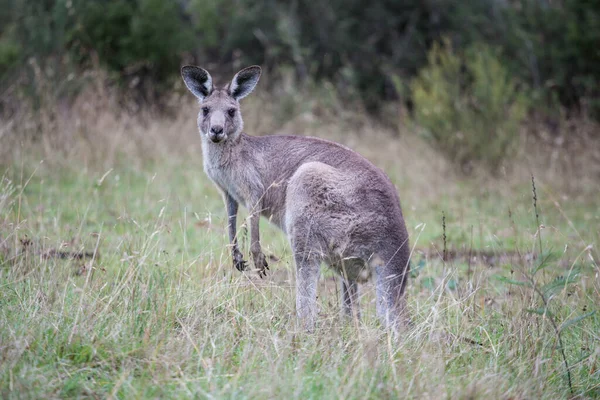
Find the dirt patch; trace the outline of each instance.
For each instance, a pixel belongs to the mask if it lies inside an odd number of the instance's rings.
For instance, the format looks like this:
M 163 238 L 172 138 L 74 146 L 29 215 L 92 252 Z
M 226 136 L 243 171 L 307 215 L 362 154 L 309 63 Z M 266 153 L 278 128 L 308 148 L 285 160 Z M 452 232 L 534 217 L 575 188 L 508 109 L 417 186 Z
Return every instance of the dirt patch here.
M 537 254 L 531 252 L 523 253 L 517 251 L 507 250 L 500 250 L 496 251 L 490 250 L 479 250 L 475 249 L 465 250 L 456 250 L 448 249 L 445 253 L 437 249 L 417 249 L 415 252 L 418 258 L 419 255 L 427 260 L 440 260 L 446 262 L 464 262 L 473 265 L 485 265 L 489 267 L 493 267 L 505 264 L 517 264 L 521 265 L 532 262 L 537 258 Z M 413 255 L 413 260 L 415 259 L 415 255 Z

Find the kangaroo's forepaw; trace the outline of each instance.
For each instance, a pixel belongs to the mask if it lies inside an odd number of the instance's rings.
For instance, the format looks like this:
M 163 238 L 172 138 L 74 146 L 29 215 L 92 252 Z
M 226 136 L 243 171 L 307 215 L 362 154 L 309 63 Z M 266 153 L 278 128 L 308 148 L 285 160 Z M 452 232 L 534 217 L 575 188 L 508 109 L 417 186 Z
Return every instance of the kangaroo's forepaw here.
M 243 256 L 241 252 L 237 249 L 236 248 L 233 252 L 233 263 L 235 268 L 239 271 L 243 271 L 247 269 L 247 263 L 243 258 Z
M 262 252 L 258 252 L 258 253 L 253 254 L 255 267 L 258 269 L 258 274 L 260 278 L 264 278 L 267 274 L 267 272 L 269 269 L 267 261 L 265 256 Z

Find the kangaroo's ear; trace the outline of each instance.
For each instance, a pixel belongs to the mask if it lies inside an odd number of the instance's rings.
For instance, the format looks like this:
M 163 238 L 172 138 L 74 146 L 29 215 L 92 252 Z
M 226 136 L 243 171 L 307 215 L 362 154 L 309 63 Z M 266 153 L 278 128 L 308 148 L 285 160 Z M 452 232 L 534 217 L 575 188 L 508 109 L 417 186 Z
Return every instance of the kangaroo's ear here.
M 257 84 L 261 75 L 261 68 L 258 66 L 250 66 L 238 72 L 234 77 L 232 81 L 229 86 L 229 93 L 234 99 L 239 100 L 245 97 L 251 93 Z
M 208 71 L 196 66 L 184 66 L 181 70 L 181 74 L 185 84 L 187 87 L 198 99 L 203 100 L 205 97 L 209 96 L 213 88 L 212 83 L 212 79 Z

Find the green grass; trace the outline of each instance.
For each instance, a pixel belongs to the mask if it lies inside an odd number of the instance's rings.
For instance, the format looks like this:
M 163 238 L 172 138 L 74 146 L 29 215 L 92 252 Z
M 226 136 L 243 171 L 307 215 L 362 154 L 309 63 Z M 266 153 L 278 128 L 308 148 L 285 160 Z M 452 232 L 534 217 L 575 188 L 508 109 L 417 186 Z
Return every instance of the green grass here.
M 147 398 L 562 398 L 571 396 L 552 320 L 559 325 L 572 379 L 573 392 L 584 397 L 600 397 L 600 313 L 592 314 L 600 303 L 598 253 L 593 250 L 599 243 L 597 197 L 566 198 L 547 184 L 537 183 L 543 252 L 552 256 L 534 276 L 540 257 L 525 262 L 508 256 L 517 252 L 528 254 L 539 250 L 530 181 L 494 186 L 459 181 L 427 187 L 415 173 L 394 167 L 390 157 L 375 161 L 385 168 L 399 188 L 415 252 L 408 296 L 414 326 L 395 340 L 382 330 L 375 316 L 373 287 L 366 285 L 361 302 L 364 317 L 359 323 L 341 318 L 333 274 L 324 269 L 319 294 L 320 314 L 318 330 L 310 335 L 295 326 L 294 265 L 285 236 L 262 221 L 262 240 L 265 253 L 276 256 L 267 279 L 261 280 L 252 272 L 242 274 L 232 268 L 227 247 L 224 208 L 216 190 L 203 174 L 200 160 L 146 162 L 134 167 L 121 162 L 108 169 L 60 166 L 28 160 L 5 167 L 0 192 L 0 398 L 106 397 Z M 446 214 L 447 247 L 458 252 L 490 251 L 500 256 L 490 265 L 460 258 L 444 263 L 439 256 L 443 250 L 442 211 Z M 93 259 L 77 260 L 43 256 L 52 250 L 93 252 Z M 544 316 L 534 312 L 542 307 L 541 297 L 525 282 L 529 275 L 550 302 Z M 243 251 L 247 254 L 247 233 L 240 227 Z

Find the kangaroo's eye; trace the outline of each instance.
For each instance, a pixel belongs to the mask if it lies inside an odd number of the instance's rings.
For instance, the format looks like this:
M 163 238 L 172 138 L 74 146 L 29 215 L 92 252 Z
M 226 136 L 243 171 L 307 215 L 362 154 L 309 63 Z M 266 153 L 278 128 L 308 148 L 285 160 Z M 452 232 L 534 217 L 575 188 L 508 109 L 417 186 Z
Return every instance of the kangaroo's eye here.
M 207 116 L 209 112 L 209 108 L 207 107 L 202 107 L 202 111 L 204 116 Z
M 228 114 L 230 117 L 234 117 L 236 112 L 236 109 L 234 108 L 232 108 L 228 110 Z

